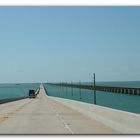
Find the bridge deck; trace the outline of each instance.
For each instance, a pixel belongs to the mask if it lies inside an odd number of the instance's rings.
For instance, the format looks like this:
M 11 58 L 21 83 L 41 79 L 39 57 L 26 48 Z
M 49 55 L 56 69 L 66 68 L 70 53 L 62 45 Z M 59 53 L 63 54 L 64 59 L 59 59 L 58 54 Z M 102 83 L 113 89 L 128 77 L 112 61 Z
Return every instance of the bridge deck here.
M 115 133 L 115 131 L 101 123 L 95 120 L 91 119 L 68 107 L 54 100 L 47 97 L 44 90 L 43 86 L 40 86 L 40 91 L 37 98 L 35 99 L 25 99 L 18 101 L 13 102 L 0 105 L 0 134 L 106 134 L 106 133 L 110 134 Z

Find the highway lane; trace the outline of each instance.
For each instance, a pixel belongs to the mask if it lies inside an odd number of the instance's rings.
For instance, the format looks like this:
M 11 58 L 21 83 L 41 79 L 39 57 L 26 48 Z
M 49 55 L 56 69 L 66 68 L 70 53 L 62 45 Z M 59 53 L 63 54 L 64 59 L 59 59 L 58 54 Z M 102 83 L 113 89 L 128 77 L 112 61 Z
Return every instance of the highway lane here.
M 116 133 L 115 131 L 99 122 L 95 120 L 91 119 L 72 109 L 54 100 L 47 96 L 46 95 L 43 87 L 41 84 L 40 89 L 40 91 L 36 99 L 26 99 L 0 105 L 0 134 L 109 134 Z
M 22 108 L 26 105 L 30 103 L 30 102 L 32 102 L 27 99 L 23 99 L 23 100 L 16 101 L 2 104 L 0 104 L 0 123 L 1 123 L 5 120 L 12 114 Z

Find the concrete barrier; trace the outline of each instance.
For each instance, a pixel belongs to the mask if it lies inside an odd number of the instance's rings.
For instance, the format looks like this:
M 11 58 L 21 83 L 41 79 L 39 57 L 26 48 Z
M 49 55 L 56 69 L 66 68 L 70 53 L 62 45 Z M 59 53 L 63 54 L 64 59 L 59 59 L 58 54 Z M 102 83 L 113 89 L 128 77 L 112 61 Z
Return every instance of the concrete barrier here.
M 19 98 L 14 98 L 2 99 L 0 100 L 0 104 L 2 104 L 15 101 L 25 99 L 29 97 L 21 97 Z
M 100 122 L 110 127 L 115 130 L 119 133 L 126 134 L 140 134 L 140 116 L 139 114 L 131 113 L 114 109 L 109 108 L 96 105 L 86 103 L 72 100 L 55 97 L 53 97 L 47 96 L 47 97 L 57 101 L 79 112 L 86 116 L 90 117 L 91 119 L 95 119 Z

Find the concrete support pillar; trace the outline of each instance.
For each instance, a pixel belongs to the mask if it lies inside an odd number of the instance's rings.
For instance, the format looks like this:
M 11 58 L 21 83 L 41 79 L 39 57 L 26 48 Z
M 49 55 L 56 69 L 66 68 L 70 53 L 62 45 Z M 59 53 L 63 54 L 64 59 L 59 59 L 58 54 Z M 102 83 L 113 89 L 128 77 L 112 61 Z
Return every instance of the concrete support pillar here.
M 125 89 L 125 93 L 128 94 L 128 89 Z
M 137 91 L 138 90 L 134 89 L 134 95 L 137 95 Z
M 120 93 L 120 88 L 118 88 L 117 91 L 117 93 Z
M 123 87 L 121 93 L 124 93 L 124 90 Z
M 137 94 L 140 95 L 140 89 L 138 89 Z
M 133 94 L 133 90 L 131 89 L 129 89 L 129 94 Z

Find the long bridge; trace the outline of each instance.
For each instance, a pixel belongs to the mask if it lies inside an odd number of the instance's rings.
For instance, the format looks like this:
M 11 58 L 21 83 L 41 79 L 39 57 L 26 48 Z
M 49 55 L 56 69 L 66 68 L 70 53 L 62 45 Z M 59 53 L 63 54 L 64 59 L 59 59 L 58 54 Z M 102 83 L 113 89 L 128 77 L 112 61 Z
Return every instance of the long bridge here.
M 119 87 L 115 86 L 116 87 L 110 86 L 98 86 L 93 84 L 93 85 L 76 84 L 68 83 L 49 83 L 47 84 L 53 85 L 65 87 L 77 88 L 86 89 L 101 91 L 108 92 L 119 93 L 126 94 L 135 95 L 139 95 L 140 97 L 140 88 L 123 87 Z
M 67 106 L 56 98 L 51 97 L 47 96 L 43 86 L 42 84 L 39 89 L 39 93 L 35 99 L 29 99 L 29 98 L 13 102 L 10 102 L 3 104 L 0 105 L 0 134 L 108 134 L 117 133 L 116 131 L 100 122 L 99 122 L 95 119 L 90 119 L 90 118 L 71 108 Z
M 0 104 L 0 134 L 140 134 L 140 115 L 138 114 L 122 111 L 101 106 L 82 102 L 66 99 L 56 97 L 52 97 L 47 95 L 44 86 L 41 84 L 37 91 L 38 93 L 35 99 L 30 98 L 22 99 L 2 104 Z M 64 83 L 60 86 L 65 86 L 76 88 L 94 89 L 91 84 L 89 87 L 88 85 L 72 85 Z M 102 87 L 98 90 L 105 90 L 106 87 Z M 61 84 L 53 84 L 59 86 Z M 99 87 L 96 86 L 96 91 Z

